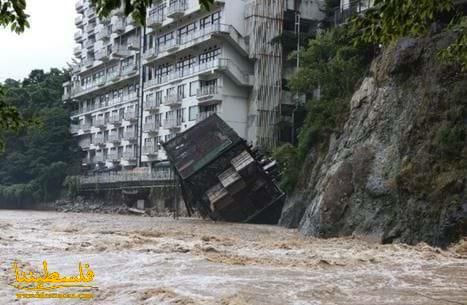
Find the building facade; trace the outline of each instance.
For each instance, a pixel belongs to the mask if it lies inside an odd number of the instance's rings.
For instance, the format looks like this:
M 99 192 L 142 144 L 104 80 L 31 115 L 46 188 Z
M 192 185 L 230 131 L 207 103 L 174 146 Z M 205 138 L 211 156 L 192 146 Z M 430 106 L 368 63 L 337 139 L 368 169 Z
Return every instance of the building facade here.
M 240 0 L 214 0 L 214 6 L 208 11 L 202 9 L 197 0 L 165 0 L 157 2 L 148 11 L 145 28 L 138 26 L 131 17 L 125 17 L 122 9 L 115 10 L 109 18 L 99 18 L 88 0 L 78 0 L 76 4 L 77 15 L 75 22 L 78 29 L 74 36 L 78 45 L 75 49 L 76 63 L 72 68 L 71 80 L 64 84 L 64 100 L 74 108 L 72 130 L 86 154 L 83 164 L 90 169 L 101 168 L 132 168 L 136 166 L 149 166 L 167 158 L 160 144 L 215 112 L 242 137 L 252 144 L 269 148 L 274 147 L 279 141 L 278 127 L 283 119 L 281 108 L 294 102 L 286 88 L 284 79 L 290 71 L 286 64 L 287 53 L 282 46 L 281 39 L 290 29 L 290 16 L 298 17 L 293 22 L 306 24 L 306 20 L 318 20 L 323 17 L 319 2 L 308 0 L 299 1 L 267 0 L 244 1 Z

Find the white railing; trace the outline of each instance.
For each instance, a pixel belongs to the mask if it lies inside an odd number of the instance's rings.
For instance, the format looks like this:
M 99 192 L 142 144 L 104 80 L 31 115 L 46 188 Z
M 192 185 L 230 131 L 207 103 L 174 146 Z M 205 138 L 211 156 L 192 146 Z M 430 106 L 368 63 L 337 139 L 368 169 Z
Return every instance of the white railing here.
M 150 121 L 152 122 L 147 122 L 143 124 L 143 131 L 145 132 L 149 132 L 153 133 L 158 131 L 158 126 L 156 125 L 156 121 Z
M 174 16 L 178 14 L 183 14 L 184 12 L 187 8 L 187 1 L 185 0 L 179 0 L 175 2 L 170 4 L 167 10 L 167 16 L 170 17 Z
M 135 120 L 137 119 L 138 112 L 133 110 L 134 111 L 126 111 L 124 114 L 124 119 L 128 121 Z
M 165 96 L 164 99 L 163 104 L 166 106 L 173 106 L 180 105 L 182 102 L 182 98 L 180 95 L 176 94 L 170 94 L 172 95 Z
M 197 98 L 199 98 L 217 94 L 220 92 L 220 87 L 218 86 L 210 85 L 208 86 L 204 86 L 197 89 L 197 95 L 196 93 Z
M 135 131 L 131 130 L 132 131 L 125 131 L 124 135 L 124 139 L 127 141 L 133 141 L 137 139 L 137 136 Z
M 128 182 L 143 181 L 169 181 L 174 180 L 174 176 L 173 171 L 168 168 L 163 170 L 157 170 L 150 172 L 134 172 L 128 171 L 110 172 L 99 174 L 92 176 L 78 176 L 81 185 L 91 184 L 108 183 Z
M 162 126 L 163 128 L 168 129 L 180 128 L 181 124 L 181 120 L 177 119 L 166 119 L 162 121 Z
M 147 25 L 151 27 L 155 27 L 160 25 L 163 23 L 164 19 L 164 15 L 162 10 L 158 11 L 155 11 L 157 12 L 150 14 L 147 18 Z
M 160 105 L 160 104 L 157 100 L 156 102 L 156 97 L 157 96 L 153 95 L 149 98 L 146 98 L 144 105 L 144 110 L 149 111 L 155 111 L 159 109 Z
M 82 31 L 77 31 L 76 33 L 75 31 L 74 38 L 76 40 L 81 40 L 83 38 L 83 34 Z
M 157 76 L 151 80 L 145 83 L 146 88 L 162 84 L 178 79 L 191 76 L 200 73 L 206 72 L 217 69 L 227 70 L 241 83 L 245 85 L 249 85 L 249 79 L 248 74 L 242 71 L 232 60 L 224 58 L 218 58 L 204 63 L 191 66 L 193 67 L 182 69 L 184 70 L 173 71 L 165 75 Z

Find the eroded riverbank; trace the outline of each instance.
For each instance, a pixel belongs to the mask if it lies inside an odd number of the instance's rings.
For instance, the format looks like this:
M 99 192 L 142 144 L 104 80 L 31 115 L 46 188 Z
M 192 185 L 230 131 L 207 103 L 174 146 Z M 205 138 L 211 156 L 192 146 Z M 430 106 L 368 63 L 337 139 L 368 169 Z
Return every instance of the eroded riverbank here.
M 83 304 L 88 301 L 72 300 L 15 300 L 16 290 L 10 286 L 14 279 L 10 264 L 16 260 L 26 268 L 40 265 L 45 258 L 51 267 L 64 273 L 73 271 L 78 261 L 87 261 L 95 272 L 96 297 L 89 304 L 220 304 L 225 305 L 258 304 L 359 304 L 467 304 L 467 259 L 465 242 L 445 252 L 422 244 L 417 246 L 372 244 L 355 238 L 322 240 L 300 236 L 297 232 L 280 227 L 208 222 L 203 220 L 138 217 L 134 216 L 0 210 L 0 255 L 1 269 L 0 304 Z

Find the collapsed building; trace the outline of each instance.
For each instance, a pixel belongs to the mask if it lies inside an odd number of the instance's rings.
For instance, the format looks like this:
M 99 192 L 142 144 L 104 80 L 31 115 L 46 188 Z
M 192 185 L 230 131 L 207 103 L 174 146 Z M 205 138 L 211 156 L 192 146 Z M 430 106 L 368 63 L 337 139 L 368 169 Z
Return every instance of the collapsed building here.
M 173 165 L 180 180 L 182 195 L 188 211 L 195 209 L 203 216 L 216 220 L 257 223 L 264 223 L 275 224 L 279 220 L 283 204 L 284 194 L 275 183 L 274 176 L 275 161 L 267 161 L 256 159 L 259 157 L 235 131 L 216 115 L 213 115 L 175 137 L 163 145 L 169 159 Z

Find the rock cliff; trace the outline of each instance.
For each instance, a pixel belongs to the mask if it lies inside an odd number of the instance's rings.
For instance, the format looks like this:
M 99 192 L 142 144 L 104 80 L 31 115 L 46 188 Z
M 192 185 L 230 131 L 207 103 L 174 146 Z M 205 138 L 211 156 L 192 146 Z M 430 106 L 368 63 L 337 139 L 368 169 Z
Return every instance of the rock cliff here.
M 466 220 L 467 206 L 466 193 L 467 151 L 465 139 L 467 92 L 467 75 L 461 72 L 459 68 L 439 62 L 438 51 L 454 40 L 453 34 L 442 33 L 423 39 L 403 39 L 385 50 L 372 64 L 370 75 L 365 79 L 350 101 L 350 115 L 341 133 L 331 137 L 327 151 L 323 152 L 314 147 L 310 152 L 298 186 L 286 203 L 279 224 L 289 227 L 298 227 L 303 234 L 324 237 L 353 235 L 363 235 L 383 243 L 396 242 L 416 243 L 422 241 L 443 247 L 466 233 Z

